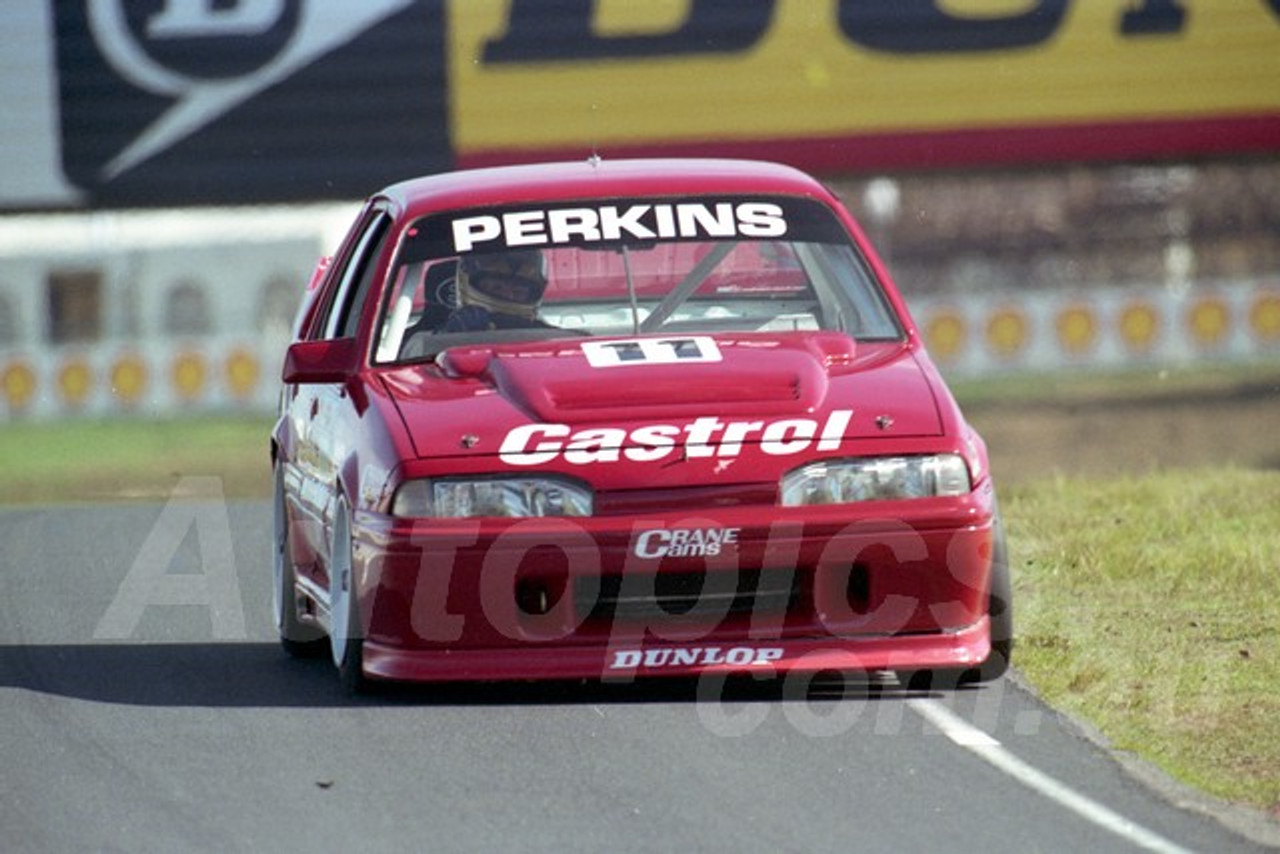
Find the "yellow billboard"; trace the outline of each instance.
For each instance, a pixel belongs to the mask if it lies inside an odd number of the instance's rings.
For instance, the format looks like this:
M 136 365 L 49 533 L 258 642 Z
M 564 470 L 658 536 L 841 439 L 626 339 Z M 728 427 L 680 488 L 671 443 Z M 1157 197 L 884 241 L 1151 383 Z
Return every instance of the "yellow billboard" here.
M 708 0 L 469 0 L 450 5 L 447 26 L 450 127 L 453 148 L 461 165 L 545 156 L 721 151 L 804 160 L 812 166 L 940 166 L 982 162 L 1134 158 L 1228 152 L 1280 152 L 1280 0 L 1144 0 Z

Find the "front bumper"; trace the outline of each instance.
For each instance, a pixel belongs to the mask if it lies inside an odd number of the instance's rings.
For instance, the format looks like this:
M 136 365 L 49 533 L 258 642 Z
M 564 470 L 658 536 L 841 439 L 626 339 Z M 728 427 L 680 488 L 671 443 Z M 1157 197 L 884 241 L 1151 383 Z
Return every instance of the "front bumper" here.
M 361 513 L 354 553 L 364 633 L 364 667 L 369 678 L 417 681 L 536 679 L 610 679 L 743 672 L 779 675 L 794 672 L 969 668 L 983 662 L 991 649 L 987 607 L 993 539 L 994 498 L 989 489 L 966 497 L 911 502 L 909 518 L 881 507 L 844 507 L 776 509 L 763 519 L 760 510 L 732 509 L 696 517 L 668 515 L 579 519 L 408 521 Z M 715 549 L 662 548 L 695 541 L 718 542 Z M 655 531 L 703 532 L 697 535 L 654 535 Z
M 580 679 L 628 682 L 640 678 L 743 674 L 764 678 L 825 671 L 852 673 L 888 670 L 902 671 L 970 668 L 981 664 L 990 652 L 988 619 L 984 617 L 974 624 L 959 631 L 921 635 L 845 638 L 832 637 L 759 641 L 684 644 L 662 643 L 592 647 L 512 647 L 500 649 L 412 650 L 366 641 L 364 649 L 364 673 L 371 679 L 435 682 Z

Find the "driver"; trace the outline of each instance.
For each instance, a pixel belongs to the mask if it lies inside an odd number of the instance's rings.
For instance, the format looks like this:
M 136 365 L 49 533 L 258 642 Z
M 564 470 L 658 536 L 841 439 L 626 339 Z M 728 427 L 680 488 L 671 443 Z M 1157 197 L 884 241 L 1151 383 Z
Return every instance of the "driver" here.
M 457 273 L 457 290 L 459 307 L 450 315 L 441 332 L 460 332 L 510 329 L 549 328 L 547 324 L 536 318 L 547 283 L 547 262 L 543 253 L 535 248 L 463 256 L 459 261 Z

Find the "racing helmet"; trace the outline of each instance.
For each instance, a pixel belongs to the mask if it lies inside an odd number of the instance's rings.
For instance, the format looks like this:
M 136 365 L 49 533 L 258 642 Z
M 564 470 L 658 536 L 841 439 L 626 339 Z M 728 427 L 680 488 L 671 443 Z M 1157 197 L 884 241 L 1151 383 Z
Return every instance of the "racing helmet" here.
M 538 249 L 527 249 L 465 255 L 460 259 L 458 267 L 458 299 L 461 306 L 478 305 L 494 313 L 512 315 L 534 319 L 547 285 L 547 262 L 544 254 Z

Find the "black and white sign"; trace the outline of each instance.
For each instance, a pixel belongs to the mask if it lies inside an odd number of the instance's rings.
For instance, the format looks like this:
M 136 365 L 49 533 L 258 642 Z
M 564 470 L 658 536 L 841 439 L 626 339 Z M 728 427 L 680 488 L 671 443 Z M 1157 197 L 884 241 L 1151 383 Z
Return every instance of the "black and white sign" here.
M 98 205 L 150 205 L 360 197 L 380 185 L 451 165 L 445 114 L 443 3 L 426 0 L 237 0 L 86 0 L 54 4 L 62 167 L 66 179 Z

